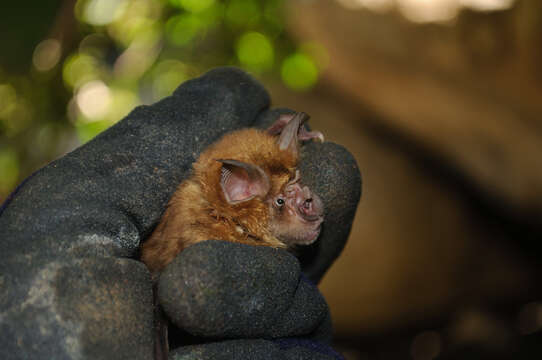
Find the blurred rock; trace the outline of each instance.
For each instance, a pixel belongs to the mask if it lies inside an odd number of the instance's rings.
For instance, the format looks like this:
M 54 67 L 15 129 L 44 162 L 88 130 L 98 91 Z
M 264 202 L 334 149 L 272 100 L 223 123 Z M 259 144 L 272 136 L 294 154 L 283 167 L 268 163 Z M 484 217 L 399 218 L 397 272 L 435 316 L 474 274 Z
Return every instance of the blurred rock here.
M 397 13 L 379 14 L 360 9 L 354 10 L 341 6 L 338 1 L 289 1 L 289 14 L 304 14 L 291 17 L 290 28 L 301 40 L 320 42 L 332 56 L 324 79 L 352 103 L 367 107 L 379 115 L 378 124 L 400 137 L 406 138 L 465 178 L 483 202 L 503 216 L 521 224 L 535 227 L 539 233 L 542 228 L 542 168 L 539 164 L 542 153 L 542 124 L 538 116 L 542 111 L 542 84 L 539 76 L 540 40 L 542 33 L 538 2 L 518 1 L 512 10 L 489 13 L 479 13 L 465 10 L 457 17 L 455 26 L 413 24 L 399 17 Z M 541 250 L 533 239 L 528 246 Z
M 353 337 L 355 344 L 366 336 L 382 342 L 384 352 L 390 344 L 382 339 L 388 336 L 393 339 L 396 332 L 440 320 L 458 307 L 473 303 L 503 301 L 508 303 L 521 302 L 537 293 L 537 284 L 532 265 L 525 261 L 513 242 L 515 237 L 503 229 L 504 224 L 485 213 L 450 173 L 436 171 L 426 160 L 425 153 L 419 153 L 410 147 L 411 142 L 392 136 L 384 129 L 372 125 L 381 120 L 378 116 L 346 98 L 329 83 L 323 82 L 309 93 L 301 94 L 294 93 L 278 85 L 268 87 L 275 102 L 311 114 L 311 126 L 325 133 L 327 141 L 340 143 L 352 153 L 363 174 L 363 197 L 358 208 L 350 237 L 341 255 L 324 277 L 320 287 L 329 304 L 337 337 Z M 367 353 L 364 348 L 359 348 L 360 353 Z

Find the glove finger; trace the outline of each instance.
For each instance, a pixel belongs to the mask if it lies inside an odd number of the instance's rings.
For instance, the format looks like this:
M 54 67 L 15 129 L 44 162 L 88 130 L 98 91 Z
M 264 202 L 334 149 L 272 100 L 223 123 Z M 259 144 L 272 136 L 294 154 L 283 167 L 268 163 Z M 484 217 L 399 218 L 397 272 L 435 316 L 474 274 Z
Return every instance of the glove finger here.
M 158 292 L 159 301 L 168 317 L 175 325 L 193 335 L 204 337 L 225 338 L 244 338 L 249 337 L 276 338 L 292 336 L 313 336 L 321 340 L 329 339 L 331 332 L 328 308 L 322 296 L 313 285 L 301 279 L 299 263 L 296 258 L 284 250 L 219 241 L 207 241 L 190 246 L 165 268 L 159 279 Z
M 68 259 L 53 261 L 46 264 L 27 263 L 16 258 L 6 259 L 0 267 L 2 290 L 0 297 L 0 359 L 130 359 L 147 360 L 153 357 L 153 317 L 151 283 L 150 275 L 143 264 L 135 260 L 106 257 L 108 258 Z
M 245 359 L 278 360 L 339 360 L 344 358 L 329 348 L 314 346 L 309 347 L 305 346 L 295 346 L 284 348 L 278 344 L 272 341 L 259 339 L 242 339 L 240 340 L 233 340 L 211 343 L 200 345 L 194 345 L 177 348 L 171 352 L 169 358 L 170 360 L 193 359 L 199 359 L 203 360 L 210 359 L 228 360 Z
M 309 246 L 300 248 L 298 255 L 303 271 L 311 281 L 318 283 L 325 273 L 340 254 L 347 241 L 361 195 L 361 175 L 355 159 L 345 148 L 335 143 L 326 142 L 324 143 L 309 143 L 304 147 L 299 168 L 304 183 L 320 196 L 325 206 L 325 218 L 318 241 Z

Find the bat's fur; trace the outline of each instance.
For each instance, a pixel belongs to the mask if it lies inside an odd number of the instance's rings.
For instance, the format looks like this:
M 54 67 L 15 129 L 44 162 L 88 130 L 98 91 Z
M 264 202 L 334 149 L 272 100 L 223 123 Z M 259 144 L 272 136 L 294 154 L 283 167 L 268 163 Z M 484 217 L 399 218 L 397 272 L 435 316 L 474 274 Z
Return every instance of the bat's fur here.
M 271 188 L 266 198 L 276 196 L 295 175 L 295 170 L 298 160 L 298 151 L 280 151 L 277 138 L 264 131 L 255 129 L 244 129 L 226 135 L 203 152 L 195 164 L 192 176 L 181 184 L 171 199 L 159 225 L 143 245 L 141 259 L 153 273 L 160 271 L 184 249 L 188 246 L 205 240 L 214 239 L 256 245 L 262 245 L 280 248 L 286 248 L 285 244 L 271 234 L 270 227 L 270 206 L 258 197 L 236 204 L 228 203 L 221 189 L 221 163 L 216 159 L 234 159 L 259 166 L 269 176 Z

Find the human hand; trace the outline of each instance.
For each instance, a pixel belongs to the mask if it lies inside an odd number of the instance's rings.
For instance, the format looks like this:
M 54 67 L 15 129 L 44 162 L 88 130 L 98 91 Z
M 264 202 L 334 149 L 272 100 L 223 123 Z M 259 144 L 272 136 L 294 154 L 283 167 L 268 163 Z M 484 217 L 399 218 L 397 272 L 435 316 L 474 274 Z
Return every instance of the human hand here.
M 216 70 L 184 84 L 171 96 L 151 106 L 138 107 L 122 121 L 73 152 L 38 171 L 19 187 L 0 212 L 0 251 L 6 259 L 0 264 L 0 328 L 2 332 L 0 356 L 5 359 L 26 358 L 30 359 L 47 358 L 67 359 L 82 358 L 152 359 L 152 296 L 150 274 L 137 259 L 139 246 L 152 230 L 176 186 L 186 177 L 192 163 L 200 151 L 226 131 L 253 124 L 256 119 L 262 120 L 272 112 L 263 112 L 269 105 L 269 97 L 263 88 L 239 70 L 226 68 Z M 324 228 L 320 247 L 333 248 L 332 257 L 337 255 L 346 239 L 359 193 L 359 174 L 356 169 L 350 171 L 351 186 L 337 191 L 355 195 L 349 197 L 351 203 L 336 209 L 342 217 L 327 214 L 326 223 L 338 220 L 344 237 L 333 240 L 336 230 L 327 237 Z M 330 253 L 315 247 L 302 263 L 311 278 L 318 279 L 330 263 Z M 311 167 L 307 161 L 306 183 L 311 180 Z M 327 181 L 335 175 L 327 177 L 312 176 L 317 181 Z M 345 167 L 356 165 L 349 157 Z M 340 203 L 340 197 L 333 196 L 331 200 Z M 327 184 L 314 185 L 309 184 L 314 189 Z M 326 194 L 320 193 L 326 203 Z

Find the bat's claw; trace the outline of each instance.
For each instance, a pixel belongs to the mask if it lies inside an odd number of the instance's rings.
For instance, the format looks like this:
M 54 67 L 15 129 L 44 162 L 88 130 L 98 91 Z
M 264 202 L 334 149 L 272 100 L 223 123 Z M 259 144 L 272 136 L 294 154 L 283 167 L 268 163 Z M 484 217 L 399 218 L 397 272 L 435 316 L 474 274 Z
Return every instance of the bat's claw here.
M 307 131 L 305 127 L 303 125 L 300 129 L 299 134 L 299 140 L 306 141 L 314 139 L 322 143 L 324 142 L 324 136 L 321 132 L 317 131 Z

